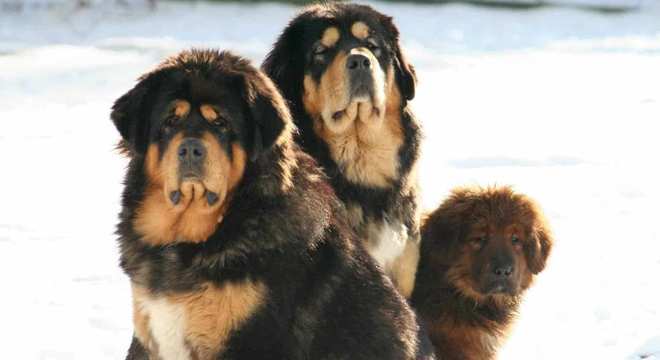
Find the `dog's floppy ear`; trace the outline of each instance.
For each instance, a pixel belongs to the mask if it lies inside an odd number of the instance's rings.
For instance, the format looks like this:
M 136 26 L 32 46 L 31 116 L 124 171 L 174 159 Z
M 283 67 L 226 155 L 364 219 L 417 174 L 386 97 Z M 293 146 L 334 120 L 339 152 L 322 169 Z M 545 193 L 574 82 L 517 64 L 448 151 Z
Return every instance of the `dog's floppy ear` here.
M 399 32 L 393 22 L 392 17 L 384 16 L 382 22 L 386 27 L 391 37 L 391 44 L 394 57 L 393 62 L 397 84 L 401 93 L 406 100 L 411 100 L 414 98 L 417 79 L 415 70 L 412 64 L 409 63 L 404 55 L 400 45 Z
M 263 71 L 278 87 L 284 97 L 288 99 L 297 99 L 301 93 L 302 76 L 304 65 L 304 56 L 301 56 L 299 49 L 302 37 L 304 36 L 303 25 L 303 20 L 297 19 L 290 23 L 284 30 L 275 43 L 272 50 L 268 53 L 261 67 Z
M 422 245 L 429 251 L 433 253 L 432 256 L 443 264 L 447 265 L 453 263 L 457 254 L 460 250 L 463 239 L 467 234 L 470 224 L 470 214 L 473 206 L 470 202 L 458 197 L 452 197 L 446 201 L 427 218 L 422 220 Z
M 436 259 L 439 263 L 446 264 L 450 263 L 458 244 L 460 236 L 460 231 L 459 224 L 454 224 L 447 218 L 438 213 L 437 216 L 432 216 L 426 219 L 423 224 L 421 233 L 422 251 L 432 258 Z
M 529 269 L 532 273 L 537 274 L 544 269 L 554 241 L 550 230 L 545 220 L 539 215 L 534 224 L 530 236 L 530 241 L 527 242 L 524 247 L 524 251 Z
M 412 64 L 408 63 L 401 50 L 400 46 L 397 41 L 395 52 L 396 56 L 395 64 L 396 78 L 402 95 L 408 100 L 412 100 L 415 95 L 415 90 L 417 81 L 415 69 Z
M 154 74 L 148 74 L 139 79 L 135 87 L 115 101 L 112 107 L 111 118 L 122 138 L 118 148 L 130 154 L 143 154 L 146 150 L 148 144 L 150 108 L 146 105 L 150 100 L 159 83 L 159 77 Z
M 254 127 L 251 131 L 251 141 L 250 157 L 253 161 L 257 159 L 259 155 L 274 146 L 282 136 L 291 131 L 292 123 L 290 112 L 283 98 L 275 86 L 269 78 L 262 73 L 257 71 L 247 79 L 247 85 L 246 97 L 250 111 L 250 116 Z

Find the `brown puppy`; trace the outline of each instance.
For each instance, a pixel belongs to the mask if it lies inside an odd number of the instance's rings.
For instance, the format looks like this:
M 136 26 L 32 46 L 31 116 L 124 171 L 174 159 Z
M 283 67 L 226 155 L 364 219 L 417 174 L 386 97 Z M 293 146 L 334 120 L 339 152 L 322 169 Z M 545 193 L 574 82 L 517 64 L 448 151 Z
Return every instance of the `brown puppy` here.
M 524 291 L 530 287 L 536 274 L 544 269 L 553 241 L 549 228 L 541 211 L 534 201 L 524 195 L 515 193 L 508 187 L 492 187 L 488 188 L 462 188 L 454 190 L 448 199 L 423 222 L 422 229 L 421 257 L 412 301 L 428 330 L 439 359 L 495 359 L 498 348 L 513 322 Z

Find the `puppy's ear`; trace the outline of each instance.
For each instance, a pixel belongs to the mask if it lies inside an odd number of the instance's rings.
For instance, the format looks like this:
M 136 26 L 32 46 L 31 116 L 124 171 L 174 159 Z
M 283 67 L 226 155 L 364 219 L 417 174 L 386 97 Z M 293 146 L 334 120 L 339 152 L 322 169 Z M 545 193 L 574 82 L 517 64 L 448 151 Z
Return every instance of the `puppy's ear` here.
M 149 107 L 145 105 L 151 100 L 152 95 L 158 86 L 159 82 L 158 76 L 154 74 L 150 74 L 141 77 L 135 87 L 115 101 L 112 107 L 111 118 L 122 138 L 118 148 L 130 154 L 144 154 L 148 145 L 149 127 Z
M 531 241 L 527 242 L 524 247 L 524 251 L 529 269 L 532 273 L 537 274 L 544 269 L 554 241 L 550 229 L 540 214 L 539 217 L 536 221 L 531 233 Z
M 449 264 L 459 241 L 460 231 L 459 227 L 440 214 L 429 217 L 422 225 L 421 237 L 422 251 L 432 259 L 434 263 Z
M 414 98 L 417 79 L 415 70 L 412 64 L 409 63 L 404 55 L 400 45 L 399 34 L 398 30 L 393 22 L 392 17 L 385 16 L 382 22 L 387 28 L 392 37 L 391 39 L 393 48 L 392 48 L 394 55 L 393 63 L 397 84 L 401 93 L 405 98 L 407 100 L 411 100 Z
M 422 220 L 422 225 L 421 232 L 423 252 L 428 252 L 435 262 L 438 262 L 444 265 L 449 265 L 455 262 L 457 254 L 461 250 L 461 246 L 463 239 L 466 235 L 470 225 L 470 217 L 466 214 L 470 213 L 471 204 L 463 202 L 458 199 L 450 199 L 444 203 L 429 216 Z
M 290 112 L 283 98 L 275 86 L 270 79 L 260 72 L 257 72 L 248 80 L 246 97 L 250 111 L 250 115 L 254 128 L 252 129 L 250 157 L 253 161 L 257 159 L 261 153 L 265 152 L 275 145 L 282 136 L 291 131 L 292 123 Z

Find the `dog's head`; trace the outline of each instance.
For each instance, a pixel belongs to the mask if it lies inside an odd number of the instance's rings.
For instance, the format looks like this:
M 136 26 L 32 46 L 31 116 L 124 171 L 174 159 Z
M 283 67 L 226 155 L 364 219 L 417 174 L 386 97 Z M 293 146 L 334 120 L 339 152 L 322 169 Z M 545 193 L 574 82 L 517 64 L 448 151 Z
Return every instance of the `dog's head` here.
M 543 270 L 553 242 L 550 230 L 539 207 L 528 197 L 514 192 L 508 187 L 482 188 L 465 188 L 455 190 L 447 201 L 426 219 L 422 228 L 423 238 L 427 245 L 426 250 L 432 262 L 446 270 L 446 280 L 464 294 L 477 300 L 491 296 L 500 297 L 516 296 L 529 287 L 534 275 Z
M 214 229 L 233 192 L 241 182 L 247 167 L 262 154 L 291 135 L 291 120 L 286 105 L 270 80 L 245 60 L 225 52 L 193 50 L 181 53 L 165 61 L 153 71 L 142 76 L 135 87 L 115 102 L 111 117 L 122 137 L 120 147 L 142 166 L 147 187 L 137 215 L 135 226 L 147 241 L 155 243 L 167 243 L 175 241 L 203 242 Z
M 315 5 L 307 8 L 291 21 L 264 62 L 263 68 L 278 85 L 288 99 L 313 119 L 315 130 L 319 127 L 332 134 L 340 134 L 347 131 L 355 121 L 381 123 L 389 107 L 398 109 L 414 96 L 416 79 L 414 69 L 404 58 L 399 43 L 399 34 L 391 18 L 380 13 L 367 6 L 341 3 Z

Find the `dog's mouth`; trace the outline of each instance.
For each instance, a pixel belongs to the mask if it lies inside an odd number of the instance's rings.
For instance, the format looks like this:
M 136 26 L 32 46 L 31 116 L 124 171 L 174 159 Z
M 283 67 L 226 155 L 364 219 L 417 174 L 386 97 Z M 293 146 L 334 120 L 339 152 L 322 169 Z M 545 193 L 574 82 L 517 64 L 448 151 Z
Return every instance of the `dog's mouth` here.
M 372 99 L 360 99 L 358 100 L 352 100 L 349 105 L 345 108 L 341 110 L 337 111 L 332 114 L 332 119 L 335 121 L 341 121 L 344 117 L 348 117 L 352 119 L 357 118 L 362 118 L 361 114 L 366 113 L 370 117 L 374 116 L 376 117 L 380 117 L 382 111 L 380 107 L 374 106 Z
M 517 287 L 510 281 L 493 281 L 486 284 L 482 287 L 480 292 L 484 295 L 498 295 L 515 296 L 517 293 Z
M 168 198 L 173 207 L 177 207 L 182 206 L 187 208 L 193 202 L 205 201 L 207 205 L 211 207 L 218 204 L 221 199 L 221 195 L 219 192 L 210 190 L 204 183 L 202 180 L 195 176 L 187 176 L 189 177 L 184 177 L 178 187 L 173 190 L 170 190 L 168 194 Z
M 351 101 L 358 101 L 362 99 L 367 99 L 372 100 L 374 95 L 373 84 L 364 82 L 361 82 L 355 85 L 351 91 Z

